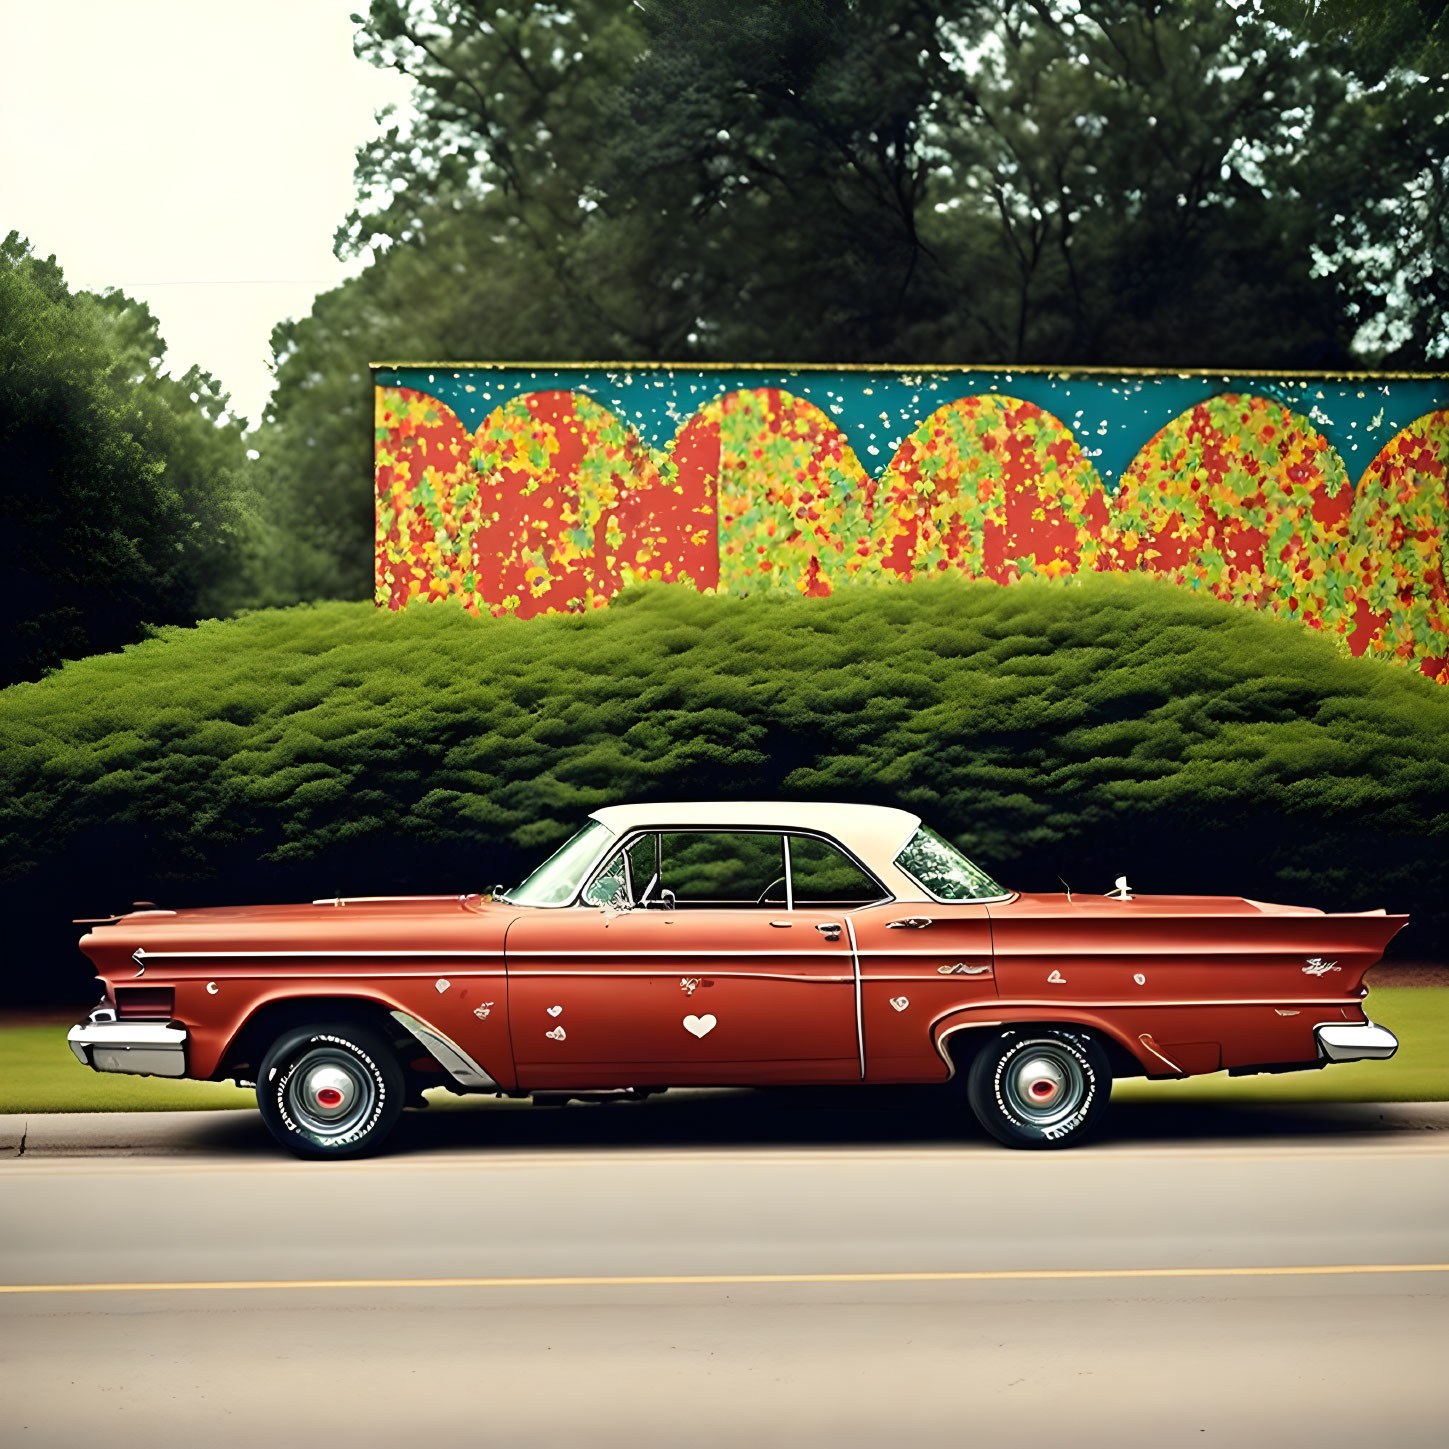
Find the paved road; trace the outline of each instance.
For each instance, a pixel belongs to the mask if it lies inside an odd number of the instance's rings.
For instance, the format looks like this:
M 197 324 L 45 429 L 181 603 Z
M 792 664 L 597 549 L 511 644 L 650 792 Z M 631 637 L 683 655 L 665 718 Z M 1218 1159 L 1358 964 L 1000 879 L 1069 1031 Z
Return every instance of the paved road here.
M 0 1283 L 84 1290 L 0 1293 L 5 1438 L 9 1444 L 392 1444 L 623 1445 L 1268 1444 L 1443 1445 L 1449 1411 L 1449 1130 L 1445 1109 L 1284 1109 L 1177 1115 L 1121 1113 L 1113 1142 L 1061 1154 L 1017 1154 L 825 1098 L 703 1097 L 666 1106 L 426 1114 L 408 1125 L 403 1151 L 370 1163 L 309 1165 L 272 1155 L 248 1113 L 174 1119 L 140 1156 L 124 1122 L 69 1133 L 31 1118 L 26 1154 L 0 1163 Z

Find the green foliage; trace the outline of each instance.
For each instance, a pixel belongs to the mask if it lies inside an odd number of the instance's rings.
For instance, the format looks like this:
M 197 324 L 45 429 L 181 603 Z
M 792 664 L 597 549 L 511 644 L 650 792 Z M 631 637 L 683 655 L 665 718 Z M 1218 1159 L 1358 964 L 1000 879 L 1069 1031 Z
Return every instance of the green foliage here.
M 0 246 L 0 506 L 8 546 L 5 590 L 12 627 L 0 649 L 0 682 L 34 677 L 65 658 L 117 647 L 142 637 L 145 625 L 187 621 L 231 603 L 233 571 L 229 563 L 246 523 L 242 494 L 245 463 L 240 422 L 225 419 L 226 399 L 213 379 L 194 368 L 178 380 L 158 372 L 165 347 L 149 310 L 121 294 L 71 293 L 54 259 L 40 260 L 13 231 Z
M 262 612 L 162 636 L 0 694 L 0 845 L 14 990 L 70 986 L 84 977 L 59 923 L 145 898 L 171 904 L 486 888 L 520 879 L 601 804 L 652 799 L 781 797 L 875 801 L 914 808 L 1008 887 L 1099 891 L 1124 870 L 1140 892 L 1221 892 L 1347 909 L 1410 909 L 1416 919 L 1399 949 L 1418 957 L 1444 948 L 1449 931 L 1443 889 L 1449 855 L 1449 695 L 1392 664 L 1342 658 L 1325 638 L 1155 580 L 1109 576 L 1055 584 L 928 583 L 843 591 L 820 601 L 762 594 L 738 600 L 660 586 L 628 591 L 606 611 L 532 619 L 476 619 L 441 604 L 392 613 L 347 603 Z M 17 947 L 50 914 L 43 957 Z
M 1280 366 L 1346 363 L 1357 346 L 1407 363 L 1449 348 L 1436 301 L 1446 282 L 1443 33 L 1413 0 L 1363 7 L 1336 3 L 1107 0 L 660 0 L 629 7 L 593 0 L 481 6 L 472 0 L 374 0 L 358 34 L 358 54 L 414 80 L 413 117 L 359 152 L 359 205 L 338 236 L 342 249 L 436 240 L 453 229 L 491 233 L 495 251 L 530 249 L 570 301 L 581 332 L 612 331 L 610 356 Z

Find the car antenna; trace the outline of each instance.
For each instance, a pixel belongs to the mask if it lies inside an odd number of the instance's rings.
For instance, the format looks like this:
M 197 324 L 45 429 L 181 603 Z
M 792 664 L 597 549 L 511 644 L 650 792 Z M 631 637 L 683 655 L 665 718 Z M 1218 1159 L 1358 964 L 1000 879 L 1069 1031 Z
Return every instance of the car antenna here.
M 1067 896 L 1068 904 L 1072 905 L 1072 891 L 1066 880 L 1059 875 L 1056 877 L 1063 886 Z

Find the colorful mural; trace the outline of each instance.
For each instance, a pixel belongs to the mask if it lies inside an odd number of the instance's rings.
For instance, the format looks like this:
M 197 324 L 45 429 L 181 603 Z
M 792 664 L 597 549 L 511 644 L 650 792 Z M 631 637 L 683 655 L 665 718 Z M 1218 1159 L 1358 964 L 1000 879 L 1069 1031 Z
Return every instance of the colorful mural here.
M 473 612 L 528 614 L 599 607 L 629 582 L 662 578 L 735 593 L 778 587 L 823 596 L 841 587 L 950 573 L 1008 584 L 1026 576 L 1062 577 L 1089 570 L 1148 572 L 1330 632 L 1349 650 L 1392 658 L 1449 684 L 1449 602 L 1445 593 L 1449 379 L 1221 379 L 1175 374 L 1094 377 L 1066 374 L 895 371 L 479 368 L 377 369 L 377 602 L 396 609 L 416 599 L 456 599 Z M 1105 445 L 1136 417 L 1140 432 L 1133 452 Z M 1344 459 L 1376 448 L 1356 487 Z
M 533 614 L 601 606 L 627 582 L 647 579 L 690 580 L 700 587 L 713 587 L 717 573 L 713 492 L 704 485 L 711 465 L 700 467 L 684 434 L 674 460 L 656 459 L 634 433 L 585 394 L 534 392 L 495 408 L 473 433 L 466 431 L 451 410 L 427 395 L 408 389 L 378 389 L 376 404 L 377 601 L 396 609 L 415 599 L 458 598 L 470 612 Z M 681 460 L 693 484 L 692 490 L 678 486 Z
M 1173 421 L 1150 440 L 1129 467 L 1114 498 L 1096 567 L 1149 572 L 1281 615 L 1296 615 L 1311 625 L 1341 632 L 1344 610 L 1342 571 L 1353 491 L 1339 455 L 1307 420 L 1268 398 L 1229 393 L 1208 400 Z
M 1344 603 L 1350 650 L 1413 663 L 1439 682 L 1449 684 L 1449 596 L 1445 590 L 1449 561 L 1449 409 L 1424 416 L 1395 436 L 1371 463 L 1357 489 L 1343 570 Z

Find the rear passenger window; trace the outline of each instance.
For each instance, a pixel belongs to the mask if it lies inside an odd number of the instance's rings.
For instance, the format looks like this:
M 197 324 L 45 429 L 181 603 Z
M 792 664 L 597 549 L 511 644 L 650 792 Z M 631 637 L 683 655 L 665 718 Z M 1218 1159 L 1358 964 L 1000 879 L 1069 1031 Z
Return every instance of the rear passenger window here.
M 677 906 L 761 906 L 785 903 L 782 837 L 778 833 L 740 831 L 720 832 L 703 831 L 662 833 L 660 889 L 673 892 Z
M 794 906 L 798 908 L 822 907 L 843 909 L 881 900 L 886 894 L 878 884 L 836 847 L 815 837 L 790 835 L 789 842 Z

